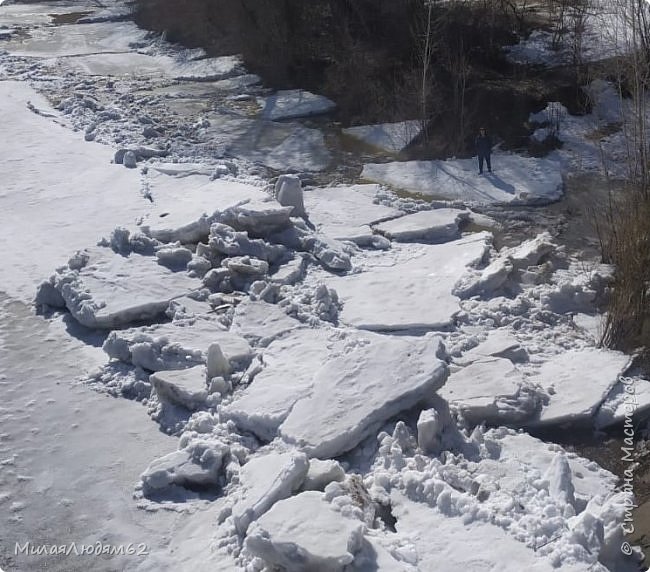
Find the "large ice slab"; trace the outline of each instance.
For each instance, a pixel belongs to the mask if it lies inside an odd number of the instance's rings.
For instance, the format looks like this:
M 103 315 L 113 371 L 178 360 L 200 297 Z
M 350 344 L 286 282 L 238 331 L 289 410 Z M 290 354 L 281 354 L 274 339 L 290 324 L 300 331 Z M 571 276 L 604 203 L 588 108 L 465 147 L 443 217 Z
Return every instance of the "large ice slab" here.
M 262 439 L 269 441 L 275 437 L 278 428 L 287 416 L 296 402 L 310 393 L 313 383 L 314 373 L 328 360 L 330 353 L 328 347 L 336 343 L 335 333 L 326 330 L 303 328 L 291 332 L 283 337 L 272 342 L 264 351 L 262 355 L 264 369 L 256 375 L 254 381 L 230 404 L 220 411 L 226 419 L 232 419 L 241 430 L 250 431 Z
M 323 114 L 333 110 L 336 106 L 335 103 L 323 96 L 317 95 L 304 90 L 281 90 L 270 96 L 258 99 L 259 103 L 262 107 L 261 115 L 265 119 L 276 121 L 277 120 L 289 119 Z
M 80 254 L 85 263 L 80 270 L 67 270 L 56 277 L 56 286 L 63 298 L 67 307 L 76 320 L 87 327 L 105 329 L 122 327 L 134 322 L 148 320 L 164 313 L 172 300 L 200 288 L 201 283 L 184 272 L 174 272 L 159 264 L 157 258 L 133 253 L 127 256 L 117 254 L 108 248 L 92 248 Z
M 417 338 L 384 336 L 378 334 L 368 333 L 360 336 L 342 355 L 329 359 L 315 374 L 313 391 L 305 398 L 297 402 L 279 429 L 283 440 L 297 445 L 311 457 L 326 458 L 335 457 L 355 447 L 381 423 L 400 412 L 428 399 L 444 382 L 447 376 L 447 368 L 443 360 L 445 352 L 440 339 L 433 337 Z
M 357 126 L 344 129 L 341 131 L 346 135 L 355 138 L 370 146 L 392 153 L 398 153 L 408 146 L 422 131 L 423 122 L 419 120 L 411 120 L 409 121 Z
M 343 306 L 340 316 L 342 322 L 362 329 L 375 330 L 443 329 L 448 327 L 459 308 L 459 298 L 452 293 L 456 284 L 465 274 L 467 266 L 478 263 L 487 251 L 489 239 L 488 233 L 480 233 L 444 244 L 405 248 L 392 263 L 388 260 L 368 261 L 362 272 L 341 277 L 331 276 L 326 278 L 327 283 L 336 290 Z
M 160 174 L 149 175 L 149 188 L 154 200 L 153 210 L 140 227 L 144 233 L 163 242 L 175 242 L 192 243 L 207 238 L 211 226 L 219 213 L 248 201 L 261 201 L 269 198 L 260 188 L 242 183 L 217 179 L 212 181 L 208 176 L 190 175 L 181 178 Z
M 411 192 L 442 198 L 480 204 L 546 204 L 557 200 L 561 197 L 563 187 L 560 164 L 551 159 L 540 159 L 500 153 L 492 156 L 493 173 L 482 176 L 477 175 L 477 164 L 475 159 L 468 159 L 441 161 L 422 161 L 396 162 L 381 164 L 365 164 L 361 178 Z
M 172 323 L 114 331 L 110 333 L 103 346 L 104 351 L 111 357 L 153 371 L 182 369 L 206 363 L 208 351 L 211 344 L 218 343 L 225 357 L 233 364 L 250 360 L 252 349 L 246 340 L 238 335 L 227 331 L 215 320 L 198 318 L 178 321 Z
M 243 497 L 232 509 L 232 517 L 238 533 L 244 537 L 251 523 L 267 512 L 277 502 L 288 497 L 299 488 L 306 476 L 309 468 L 309 462 L 305 454 L 299 453 L 284 453 L 280 454 L 272 452 L 249 460 L 238 473 Z
M 459 237 L 459 224 L 470 219 L 470 211 L 448 208 L 443 208 L 428 211 L 422 211 L 401 217 L 375 225 L 375 230 L 389 239 L 402 242 L 445 242 Z
M 523 374 L 515 368 L 510 360 L 499 358 L 481 358 L 457 372 L 451 374 L 444 386 L 439 390 L 439 394 L 458 409 L 469 423 L 475 424 L 486 423 L 492 425 L 519 423 L 531 417 L 541 406 L 541 398 L 530 384 L 526 383 Z
M 269 564 L 280 567 L 288 572 L 303 572 L 307 570 L 327 572 L 343 572 L 354 560 L 354 555 L 362 549 L 364 522 L 345 517 L 335 510 L 321 492 L 307 491 L 296 496 L 279 502 L 249 528 L 245 546 L 250 553 L 262 559 Z
M 560 424 L 568 422 L 577 423 L 591 423 L 596 410 L 605 399 L 629 364 L 630 358 L 624 354 L 609 350 L 592 348 L 583 350 L 572 350 L 559 354 L 542 365 L 537 375 L 530 379 L 545 389 L 549 395 L 549 401 L 533 424 L 538 425 Z
M 375 197 L 378 190 L 378 185 L 353 185 L 347 186 L 320 188 L 304 191 L 304 202 L 310 221 L 319 232 L 338 240 L 349 240 L 363 245 L 372 244 L 373 234 L 370 224 L 400 216 L 403 212 L 395 208 L 385 206 L 374 202 Z

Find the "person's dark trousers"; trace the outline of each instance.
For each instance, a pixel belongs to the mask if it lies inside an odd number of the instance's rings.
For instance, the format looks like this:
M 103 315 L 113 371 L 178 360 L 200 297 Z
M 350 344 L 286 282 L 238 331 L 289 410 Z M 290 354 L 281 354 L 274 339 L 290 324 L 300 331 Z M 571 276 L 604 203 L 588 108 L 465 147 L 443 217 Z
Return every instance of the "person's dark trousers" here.
M 489 155 L 478 155 L 479 169 L 479 173 L 482 174 L 483 172 L 483 168 L 484 160 L 487 165 L 488 171 L 490 172 L 492 171 L 491 166 L 491 156 Z

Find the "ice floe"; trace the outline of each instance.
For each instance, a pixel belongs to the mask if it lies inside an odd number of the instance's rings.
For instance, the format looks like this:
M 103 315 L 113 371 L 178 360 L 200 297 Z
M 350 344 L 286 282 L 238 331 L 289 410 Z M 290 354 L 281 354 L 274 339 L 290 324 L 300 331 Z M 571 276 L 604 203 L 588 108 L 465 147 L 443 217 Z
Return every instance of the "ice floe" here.
M 591 423 L 597 409 L 605 399 L 629 365 L 631 359 L 624 354 L 609 350 L 592 348 L 583 350 L 571 350 L 558 355 L 542 364 L 538 373 L 530 380 L 540 385 L 549 395 L 549 401 L 533 424 L 561 424 L 566 422 L 581 423 Z
M 398 153 L 408 146 L 421 132 L 423 124 L 420 120 L 410 120 L 401 122 L 366 125 L 346 128 L 341 131 L 346 135 L 355 138 L 370 146 L 392 153 Z
M 562 196 L 563 188 L 560 165 L 555 160 L 525 157 L 502 153 L 497 153 L 492 156 L 493 173 L 481 176 L 477 175 L 477 165 L 474 159 L 464 159 L 441 161 L 415 161 L 365 165 L 362 174 L 362 178 L 414 193 L 453 200 L 460 200 L 470 204 L 544 204 L 554 202 Z
M 459 237 L 459 224 L 470 219 L 470 212 L 458 209 L 442 208 L 441 209 L 427 210 L 418 212 L 375 225 L 374 230 L 392 240 L 403 242 L 446 242 Z
M 489 234 L 480 233 L 439 245 L 423 245 L 413 249 L 399 251 L 405 255 L 392 263 L 386 260 L 377 261 L 375 266 L 371 260 L 361 272 L 341 277 L 334 276 L 326 278 L 326 282 L 336 290 L 343 305 L 340 317 L 342 322 L 359 328 L 375 330 L 443 329 L 448 327 L 459 308 L 459 299 L 453 292 L 456 285 L 466 273 L 467 267 L 481 261 L 488 250 Z
M 326 458 L 336 457 L 353 448 L 381 423 L 396 414 L 428 399 L 443 384 L 447 374 L 444 349 L 439 338 L 431 337 L 422 338 L 392 337 L 369 333 L 358 337 L 344 354 L 328 360 L 314 375 L 312 392 L 293 407 L 280 427 L 280 434 L 284 440 L 297 446 L 311 457 Z
M 304 90 L 281 90 L 274 94 L 265 98 L 260 98 L 259 103 L 262 108 L 261 114 L 264 119 L 273 120 L 273 121 L 318 115 L 330 112 L 335 108 L 335 103 L 323 96 L 317 95 Z
M 220 323 L 213 319 L 193 318 L 160 325 L 139 327 L 111 332 L 103 345 L 104 351 L 111 357 L 153 371 L 182 369 L 206 363 L 209 347 L 216 343 L 232 365 L 246 364 L 252 356 L 252 349 L 246 340 L 237 334 L 227 331 Z

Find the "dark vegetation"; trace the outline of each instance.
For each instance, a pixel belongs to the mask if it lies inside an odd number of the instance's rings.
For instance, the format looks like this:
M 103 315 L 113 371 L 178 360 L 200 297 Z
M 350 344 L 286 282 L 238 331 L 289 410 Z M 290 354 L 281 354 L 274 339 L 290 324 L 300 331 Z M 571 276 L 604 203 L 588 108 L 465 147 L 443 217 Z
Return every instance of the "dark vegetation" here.
M 574 68 L 548 72 L 507 63 L 501 47 L 518 42 L 518 34 L 527 34 L 533 24 L 539 26 L 539 16 L 519 1 L 499 0 L 432 2 L 430 6 L 422 0 L 203 0 L 137 0 L 135 18 L 140 25 L 164 34 L 168 40 L 206 49 L 210 55 L 242 54 L 248 69 L 262 77 L 266 85 L 275 88 L 302 88 L 326 95 L 338 104 L 338 119 L 347 125 L 420 118 L 428 127 L 425 139 L 415 151 L 415 156 L 441 157 L 471 153 L 471 141 L 479 126 L 484 125 L 502 141 L 504 148 L 519 149 L 528 146 L 528 115 L 543 108 L 547 101 L 562 101 L 574 112 L 584 111 L 586 104 Z M 570 0 L 545 0 L 548 5 L 566 3 Z

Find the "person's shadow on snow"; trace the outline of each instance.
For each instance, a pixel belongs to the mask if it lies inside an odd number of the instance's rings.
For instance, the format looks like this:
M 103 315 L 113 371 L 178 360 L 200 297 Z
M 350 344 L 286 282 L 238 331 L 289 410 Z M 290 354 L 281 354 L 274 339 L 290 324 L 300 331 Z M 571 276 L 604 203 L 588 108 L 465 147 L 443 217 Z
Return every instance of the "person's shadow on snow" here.
M 514 186 L 504 181 L 499 177 L 493 173 L 489 173 L 485 176 L 492 184 L 495 187 L 507 193 L 514 195 L 516 191 Z

